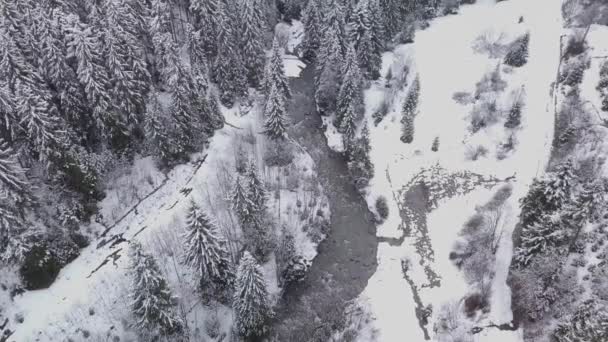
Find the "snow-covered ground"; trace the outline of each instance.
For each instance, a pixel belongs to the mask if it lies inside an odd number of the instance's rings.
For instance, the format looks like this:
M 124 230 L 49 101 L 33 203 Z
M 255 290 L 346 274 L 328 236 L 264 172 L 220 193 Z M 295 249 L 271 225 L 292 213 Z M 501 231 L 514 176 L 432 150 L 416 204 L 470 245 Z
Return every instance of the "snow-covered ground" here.
M 372 115 L 384 97 L 384 80 L 377 81 L 366 93 L 367 117 L 371 131 L 372 150 L 371 155 L 376 175 L 368 188 L 367 200 L 372 211 L 377 197 L 383 194 L 389 201 L 389 217 L 378 228 L 378 237 L 399 238 L 403 234 L 399 209 L 409 205 L 398 195 L 413 176 L 437 163 L 449 172 L 468 170 L 476 174 L 504 179 L 512 176 L 513 193 L 506 203 L 502 227 L 504 234 L 496 255 L 494 280 L 492 285 L 491 310 L 478 325 L 510 323 L 512 316 L 510 308 L 510 291 L 506 282 L 512 251 L 511 233 L 517 221 L 518 203 L 533 178 L 541 175 L 549 158 L 553 134 L 554 114 L 552 91 L 558 68 L 562 26 L 559 0 L 513 0 L 497 3 L 487 0 L 460 7 L 460 14 L 434 19 L 429 28 L 417 32 L 414 43 L 398 47 L 383 57 L 383 76 L 395 61 L 411 60 L 408 85 L 418 74 L 421 86 L 419 113 L 415 120 L 414 142 L 404 145 L 399 139 L 401 132 L 400 120 L 401 106 L 406 90 L 400 90 L 389 113 L 376 128 L 373 124 Z M 434 257 L 429 266 L 441 277 L 441 287 L 422 287 L 425 275 L 411 237 L 405 237 L 403 243 L 380 243 L 378 250 L 378 270 L 359 299 L 363 307 L 369 308 L 374 318 L 368 329 L 378 331 L 376 340 L 385 342 L 402 341 L 406 335 L 409 341 L 424 341 L 424 336 L 416 316 L 412 290 L 404 278 L 401 266 L 401 260 L 411 260 L 411 274 L 424 305 L 433 304 L 433 313 L 426 327 L 432 338 L 452 341 L 449 336 L 433 336 L 433 325 L 443 304 L 459 302 L 469 290 L 463 275 L 447 258 L 466 219 L 475 213 L 475 206 L 484 204 L 496 189 L 480 188 L 475 191 L 440 201 L 439 206 L 427 217 L 427 226 Z M 472 92 L 482 76 L 495 69 L 501 60 L 476 51 L 473 47 L 477 38 L 484 34 L 494 38 L 504 34 L 503 40 L 508 43 L 525 32 L 530 32 L 529 62 L 524 66 L 516 69 L 500 64 L 501 75 L 508 87 L 497 101 L 499 105 L 511 103 L 520 89 L 525 89 L 525 104 L 522 113 L 522 127 L 515 132 L 517 141 L 514 152 L 501 159 L 496 156 L 496 147 L 506 136 L 503 120 L 474 134 L 468 131 L 470 105 L 462 105 L 453 100 L 454 92 Z M 487 329 L 469 338 L 476 341 L 521 341 L 521 332 Z M 479 144 L 489 149 L 487 155 L 473 161 L 466 157 Z M 432 141 L 439 136 L 440 146 L 438 152 L 431 152 Z M 370 335 L 363 332 L 358 340 L 367 341 Z
M 256 161 L 269 191 L 269 210 L 278 228 L 284 227 L 294 235 L 297 253 L 311 261 L 316 255 L 316 247 L 324 235 L 317 232 L 315 236 L 305 224 L 330 218 L 328 200 L 316 178 L 315 164 L 310 156 L 296 148 L 294 161 L 290 166 L 279 169 L 263 167 L 264 138 L 255 135 L 261 131 L 262 117 L 258 106 L 254 106 L 246 116 L 239 107 L 223 111 L 228 125 L 216 132 L 205 152 L 193 156 L 191 163 L 177 166 L 166 176 L 156 168 L 151 158 L 138 159 L 128 171 L 117 173 L 108 188 L 108 196 L 100 203 L 101 221 L 82 228 L 102 235 L 81 251 L 81 255 L 62 270 L 53 284 L 47 289 L 26 292 L 7 304 L 3 315 L 10 319 L 9 329 L 14 330 L 10 342 L 81 340 L 84 335 L 107 338 L 118 336 L 123 340 L 130 337 L 123 329 L 129 318 L 128 296 L 129 279 L 127 275 L 128 259 L 128 241 L 138 240 L 153 253 L 176 295 L 180 297 L 191 331 L 197 331 L 197 338 L 208 340 L 205 330 L 205 319 L 216 314 L 220 324 L 220 331 L 229 336 L 232 319 L 231 309 L 224 306 L 209 307 L 201 304 L 200 296 L 195 290 L 197 282 L 180 260 L 182 250 L 180 236 L 185 224 L 186 211 L 191 200 L 195 201 L 217 222 L 229 241 L 234 241 L 242 234 L 230 213 L 228 200 L 235 174 L 235 161 L 241 147 L 245 152 L 245 156 Z M 269 291 L 275 302 L 280 294 L 274 255 L 263 267 Z M 236 244 L 229 243 L 234 254 L 238 252 Z M 17 317 L 23 317 L 23 323 L 17 323 Z M 138 200 L 142 200 L 134 209 L 130 210 Z

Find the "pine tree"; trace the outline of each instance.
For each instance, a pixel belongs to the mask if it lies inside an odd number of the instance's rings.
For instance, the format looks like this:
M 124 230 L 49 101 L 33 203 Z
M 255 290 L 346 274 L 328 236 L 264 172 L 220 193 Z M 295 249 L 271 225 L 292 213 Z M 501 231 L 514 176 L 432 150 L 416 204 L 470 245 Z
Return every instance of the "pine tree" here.
M 193 202 L 192 202 L 188 211 L 186 232 L 183 237 L 185 249 L 184 261 L 197 272 L 201 279 L 201 283 L 210 283 L 226 290 L 232 288 L 234 275 L 233 273 L 226 240 L 222 237 L 220 232 L 215 223 Z
M 515 259 L 519 265 L 527 266 L 535 255 L 544 253 L 548 247 L 557 245 L 565 240 L 565 231 L 558 225 L 553 224 L 549 218 L 546 218 L 529 226 L 524 226 L 522 229 L 520 246 L 515 250 Z
M 504 127 L 512 129 L 519 127 L 521 123 L 521 117 L 522 105 L 520 101 L 516 101 L 513 105 L 510 111 L 506 121 L 504 125 Z
M 267 63 L 265 70 L 265 74 L 263 86 L 264 94 L 269 97 L 272 86 L 276 86 L 278 90 L 279 90 L 284 102 L 291 97 L 291 92 L 289 84 L 285 74 L 283 60 L 283 53 L 278 41 L 276 37 L 273 41 L 271 57 Z
M 348 166 L 349 172 L 357 187 L 360 189 L 368 185 L 370 180 L 374 175 L 374 166 L 370 159 L 371 145 L 370 146 L 369 128 L 366 120 L 362 129 L 360 136 L 355 143 L 351 144 L 348 151 Z
M 361 69 L 365 70 L 365 75 L 367 79 L 374 80 L 378 79 L 380 76 L 380 70 L 382 63 L 382 58 L 381 51 L 379 52 L 374 44 L 374 38 L 371 31 L 366 31 L 363 36 L 358 46 L 358 54 L 359 64 Z
M 236 25 L 230 18 L 225 5 L 219 1 L 218 12 L 218 52 L 215 61 L 215 72 L 213 76 L 217 83 L 220 91 L 220 100 L 223 105 L 227 107 L 232 107 L 237 99 L 245 94 L 247 90 L 247 82 L 245 76 L 245 70 L 240 55 L 237 51 L 238 50 L 237 37 L 233 25 Z
M 237 176 L 231 196 L 231 203 L 233 211 L 236 213 L 238 219 L 242 226 L 244 226 L 249 222 L 253 221 L 252 215 L 255 215 L 254 205 L 248 197 L 246 192 L 241 182 L 240 176 Z
M 155 154 L 160 157 L 164 164 L 169 165 L 185 156 L 185 149 L 174 139 L 175 133 L 173 129 L 166 129 L 175 125 L 165 113 L 158 99 L 158 94 L 153 90 L 149 95 L 146 106 L 145 123 L 145 134 L 151 143 L 151 146 Z
M 345 149 L 349 149 L 352 144 L 355 143 L 354 140 L 356 132 L 355 113 L 354 105 L 350 105 L 348 110 L 344 113 L 338 130 L 342 133 L 343 139 L 343 144 Z
M 600 80 L 596 88 L 600 92 L 600 96 L 602 100 L 602 104 L 601 111 L 608 111 L 608 61 L 604 61 L 601 66 L 600 71 Z
M 246 196 L 248 200 L 246 204 L 252 206 L 246 210 L 250 213 L 247 222 L 243 222 L 242 226 L 247 240 L 251 244 L 250 251 L 259 259 L 265 261 L 272 250 L 275 243 L 271 229 L 272 227 L 267 219 L 267 191 L 258 174 L 256 165 L 252 162 L 249 166 L 247 173 L 247 179 L 248 183 Z
M 361 71 L 357 59 L 356 53 L 353 45 L 351 44 L 348 49 L 345 64 L 342 72 L 344 76 L 337 99 L 336 116 L 335 126 L 342 128 L 342 121 L 348 116 L 351 116 L 350 120 L 354 123 L 354 121 L 361 113 L 363 109 L 363 95 Z M 342 133 L 346 131 L 341 129 Z
M 0 83 L 0 139 L 9 142 L 13 141 L 21 128 L 19 125 L 18 118 L 16 114 L 16 110 L 17 106 L 14 101 L 9 89 L 8 86 Z
M 323 16 L 321 10 L 322 7 L 321 2 L 323 0 L 309 0 L 304 12 L 302 21 L 305 30 L 305 34 L 301 45 L 303 52 L 303 59 L 307 61 L 313 61 L 315 58 L 319 49 L 323 35 L 322 26 Z
M 251 202 L 253 202 L 256 207 L 258 212 L 262 212 L 266 210 L 267 198 L 267 191 L 265 187 L 258 174 L 257 167 L 252 161 L 249 166 L 247 174 L 248 182 L 248 197 Z
M 316 83 L 315 98 L 319 112 L 323 115 L 328 115 L 336 110 L 336 102 L 341 83 L 345 48 L 344 19 L 341 5 L 337 3 L 333 5 L 326 5 L 325 10 L 327 11 L 324 19 L 323 28 L 325 29 L 317 56 L 316 71 Z
M 431 149 L 433 152 L 437 152 L 439 149 L 439 137 L 435 137 L 433 141 Z
M 92 109 L 92 114 L 95 125 L 100 132 L 102 136 L 109 136 L 113 125 L 120 130 L 122 125 L 120 118 L 112 115 L 111 100 L 108 90 L 109 86 L 108 74 L 105 68 L 102 64 L 101 47 L 97 37 L 93 33 L 92 28 L 80 24 L 71 28 L 68 35 L 68 56 L 76 58 L 77 64 L 77 75 L 79 80 L 84 87 L 89 105 Z
M 287 127 L 286 110 L 284 100 L 282 95 L 274 84 L 273 84 L 267 99 L 264 111 L 265 113 L 266 120 L 264 124 L 264 132 L 270 139 L 274 140 L 285 139 Z
M 527 63 L 529 52 L 528 54 L 529 38 L 530 38 L 529 33 L 527 33 L 517 39 L 511 46 L 509 50 L 504 59 L 504 63 L 511 66 L 516 67 L 521 67 Z
M 367 31 L 368 32 L 371 28 L 371 15 L 370 0 L 359 0 L 354 10 L 354 12 L 348 25 L 348 29 L 350 38 L 350 43 L 358 47 L 360 42 Z
M 196 27 L 202 34 L 199 35 L 201 44 L 208 59 L 214 57 L 217 53 L 217 42 L 216 38 L 219 30 L 218 15 L 218 10 L 220 0 L 190 0 L 190 8 L 196 17 Z
M 237 273 L 236 290 L 233 302 L 233 307 L 235 311 L 235 316 L 236 326 L 240 334 L 245 337 L 254 337 L 263 335 L 266 331 L 266 325 L 268 320 L 272 314 L 269 302 L 267 286 L 260 268 L 256 261 L 249 252 L 245 251 L 240 261 Z
M 592 300 L 586 300 L 576 309 L 569 322 L 559 324 L 552 337 L 557 342 L 598 342 L 608 340 L 608 309 L 598 301 Z
M 131 12 L 131 7 L 126 4 L 124 0 L 111 0 L 106 4 L 105 45 L 106 64 L 113 84 L 111 90 L 113 105 L 119 113 L 123 121 L 128 122 L 132 125 L 138 125 L 142 120 L 143 113 L 145 109 L 145 99 L 150 79 L 143 56 L 144 48 L 140 41 L 135 35 L 137 22 L 136 14 Z
M 44 159 L 52 152 L 52 148 L 56 145 L 59 138 L 59 133 L 57 127 L 56 118 L 53 114 L 48 100 L 40 96 L 40 93 L 35 91 L 24 85 L 25 86 L 19 87 L 18 96 L 18 111 L 20 119 L 20 124 L 27 138 L 27 142 L 38 155 L 39 159 Z
M 171 335 L 180 333 L 183 328 L 183 324 L 176 312 L 174 303 L 175 299 L 166 281 L 162 275 L 158 265 L 152 256 L 146 253 L 139 242 L 132 241 L 130 251 L 130 272 L 132 277 L 130 298 L 131 296 L 131 309 L 136 320 L 133 325 L 142 333 L 155 332 L 160 335 Z
M 545 182 L 544 193 L 547 202 L 554 208 L 559 208 L 571 199 L 571 192 L 575 179 L 573 172 L 572 160 L 568 160 L 558 166 L 555 171 L 548 174 Z
M 266 29 L 264 15 L 262 12 L 262 5 L 259 0 L 244 0 L 241 4 L 242 30 L 240 34 L 244 69 L 246 69 L 248 81 L 250 86 L 256 88 L 260 86 L 264 72 L 264 63 L 265 57 L 263 36 Z
M 402 125 L 402 132 L 401 141 L 405 143 L 412 143 L 414 136 L 414 120 L 417 114 L 417 110 L 419 98 L 419 93 L 420 89 L 418 76 L 411 85 L 402 108 L 402 117 L 401 121 Z

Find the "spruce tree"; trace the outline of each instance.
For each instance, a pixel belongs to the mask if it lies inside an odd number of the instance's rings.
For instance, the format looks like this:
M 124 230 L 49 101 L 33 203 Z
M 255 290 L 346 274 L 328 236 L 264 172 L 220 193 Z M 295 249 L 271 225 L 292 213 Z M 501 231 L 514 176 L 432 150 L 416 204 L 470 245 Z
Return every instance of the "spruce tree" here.
M 186 231 L 183 237 L 184 241 L 185 251 L 184 259 L 185 263 L 194 269 L 200 277 L 202 285 L 206 286 L 207 284 L 217 286 L 223 291 L 229 290 L 233 284 L 233 273 L 226 240 L 222 236 L 216 224 L 193 202 L 192 202 L 188 211 Z
M 417 114 L 417 110 L 419 98 L 419 93 L 420 89 L 418 76 L 411 85 L 402 108 L 402 117 L 401 121 L 402 125 L 402 132 L 401 141 L 405 143 L 412 143 L 414 136 L 414 120 Z
M 549 218 L 545 217 L 544 219 L 522 228 L 520 246 L 515 249 L 515 259 L 519 265 L 527 266 L 535 255 L 544 253 L 548 247 L 557 245 L 565 240 L 565 237 L 563 229 L 557 225 L 553 224 Z
M 371 29 L 371 15 L 370 0 L 359 0 L 354 10 L 351 20 L 348 25 L 349 41 L 356 46 L 357 48 L 365 33 Z
M 220 93 L 220 100 L 223 105 L 227 107 L 232 107 L 237 99 L 244 95 L 247 90 L 247 82 L 245 76 L 245 71 L 241 57 L 238 51 L 237 36 L 234 28 L 235 22 L 231 20 L 225 5 L 220 0 L 218 8 L 218 31 L 217 38 L 218 52 L 215 61 L 214 78 L 217 83 Z
M 250 250 L 259 260 L 266 260 L 269 254 L 272 250 L 275 242 L 271 231 L 272 227 L 267 218 L 267 191 L 258 174 L 256 165 L 252 162 L 249 167 L 247 173 L 247 179 L 248 183 L 247 190 L 247 204 L 252 206 L 246 210 L 250 213 L 248 222 L 243 222 L 243 229 L 247 240 L 250 244 Z
M 344 17 L 341 11 L 342 7 L 339 3 L 332 5 L 326 5 L 326 13 L 323 26 L 325 30 L 317 56 L 316 71 L 316 83 L 315 98 L 319 112 L 323 115 L 329 115 L 336 110 L 336 102 L 341 83 L 345 48 Z
M 253 221 L 252 215 L 255 215 L 254 205 L 248 197 L 246 191 L 241 182 L 240 176 L 237 176 L 231 196 L 231 203 L 233 211 L 236 213 L 238 219 L 242 226 L 244 226 L 249 222 Z
M 261 84 L 264 72 L 264 62 L 265 58 L 264 45 L 264 32 L 266 31 L 264 15 L 261 0 L 243 0 L 241 4 L 241 12 L 242 24 L 240 37 L 241 39 L 241 48 L 244 68 L 246 69 L 248 82 L 251 87 L 258 88 Z
M 317 55 L 323 35 L 322 20 L 323 22 L 322 7 L 321 0 L 309 0 L 304 12 L 302 21 L 305 30 L 305 34 L 302 43 L 303 59 L 307 61 L 313 61 Z
M 245 251 L 240 261 L 237 273 L 236 289 L 233 301 L 233 307 L 235 311 L 235 320 L 236 326 L 241 336 L 248 338 L 261 336 L 266 332 L 268 319 L 271 318 L 272 313 L 268 296 L 267 286 L 260 268 L 256 261 L 250 253 Z
M 39 92 L 35 91 L 24 85 L 19 87 L 18 96 L 18 113 L 20 117 L 20 123 L 25 134 L 28 143 L 37 154 L 39 159 L 45 159 L 50 154 L 60 138 L 56 120 L 56 113 L 53 113 L 49 100 L 42 97 Z
M 271 57 L 267 63 L 265 70 L 265 74 L 263 86 L 264 94 L 269 97 L 272 86 L 276 86 L 284 102 L 291 97 L 291 90 L 285 72 L 283 60 L 283 53 L 278 41 L 276 37 L 273 41 Z
M 139 242 L 133 241 L 130 248 L 130 259 L 131 261 L 129 269 L 132 279 L 130 293 L 131 301 L 130 306 L 135 319 L 134 325 L 140 332 L 145 333 L 153 332 L 152 335 L 159 335 L 164 336 L 178 334 L 183 330 L 183 323 L 176 313 L 175 300 L 167 283 L 160 271 L 158 264 L 151 255 L 145 252 Z
M 336 116 L 336 120 L 335 125 L 340 128 L 343 133 L 344 131 L 342 128 L 342 122 L 346 116 L 350 116 L 350 120 L 354 123 L 354 121 L 361 113 L 363 109 L 363 84 L 361 72 L 354 47 L 351 43 L 348 49 L 345 63 L 342 72 L 344 76 L 337 99 Z
M 14 140 L 21 129 L 17 115 L 17 106 L 9 90 L 7 85 L 0 83 L 0 140 L 4 140 L 6 142 L 10 142 Z
M 604 61 L 601 66 L 600 71 L 600 80 L 596 88 L 600 92 L 600 96 L 602 100 L 602 104 L 601 109 L 603 111 L 608 111 L 608 61 Z
M 93 33 L 92 28 L 88 27 L 83 24 L 79 24 L 70 29 L 68 36 L 68 56 L 76 58 L 77 64 L 77 75 L 79 80 L 84 87 L 89 105 L 92 109 L 92 114 L 95 126 L 100 131 L 102 136 L 109 136 L 114 126 L 120 130 L 122 125 L 120 118 L 112 114 L 111 101 L 110 94 L 108 93 L 109 85 L 108 73 L 103 65 L 103 58 L 99 52 L 102 51 L 100 43 L 98 39 Z
M 504 127 L 512 129 L 519 127 L 521 123 L 521 117 L 522 105 L 520 101 L 516 101 L 513 105 L 509 112 L 507 119 L 504 125 Z
M 219 2 L 223 0 L 190 0 L 190 9 L 195 14 L 196 22 L 196 27 L 202 34 L 199 35 L 201 44 L 208 59 L 215 57 L 217 53 L 217 39 L 216 39 L 219 29 L 218 16 Z
M 135 14 L 124 0 L 110 0 L 106 6 L 105 39 L 105 53 L 109 76 L 113 81 L 111 87 L 111 92 L 114 106 L 121 116 L 123 121 L 135 126 L 141 122 L 145 108 L 145 99 L 150 78 L 143 55 L 145 48 L 135 34 L 138 33 L 136 26 L 138 22 Z
M 249 166 L 247 174 L 248 182 L 248 196 L 249 200 L 253 202 L 256 207 L 258 212 L 266 211 L 267 199 L 267 191 L 264 184 L 260 178 L 258 174 L 257 167 L 254 162 L 251 162 Z
M 286 111 L 283 96 L 274 84 L 273 84 L 269 93 L 264 110 L 266 120 L 264 124 L 264 132 L 270 139 L 274 140 L 285 139 L 287 127 Z
M 516 67 L 521 67 L 527 63 L 529 52 L 528 54 L 529 38 L 530 38 L 529 33 L 527 33 L 517 39 L 511 46 L 509 50 L 504 59 L 504 63 L 511 66 Z
M 349 172 L 356 186 L 360 189 L 368 185 L 370 180 L 374 175 L 374 166 L 370 159 L 370 155 L 371 149 L 369 128 L 366 120 L 362 129 L 360 137 L 356 141 L 356 142 L 350 145 L 348 151 L 348 166 Z
M 439 137 L 435 137 L 433 141 L 431 149 L 433 152 L 437 152 L 439 149 Z

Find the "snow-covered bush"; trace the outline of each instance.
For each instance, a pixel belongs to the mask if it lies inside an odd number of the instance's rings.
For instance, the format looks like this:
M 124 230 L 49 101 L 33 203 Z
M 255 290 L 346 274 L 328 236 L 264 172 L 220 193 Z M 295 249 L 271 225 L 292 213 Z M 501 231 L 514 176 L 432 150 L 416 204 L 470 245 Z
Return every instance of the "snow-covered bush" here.
M 387 219 L 389 214 L 389 208 L 387 203 L 387 199 L 383 196 L 378 196 L 375 202 L 375 207 L 379 217 L 381 221 L 383 221 Z
M 522 36 L 516 39 L 511 45 L 504 59 L 504 63 L 511 66 L 516 67 L 520 67 L 526 64 L 528 59 L 528 51 L 529 41 L 530 37 L 528 32 Z

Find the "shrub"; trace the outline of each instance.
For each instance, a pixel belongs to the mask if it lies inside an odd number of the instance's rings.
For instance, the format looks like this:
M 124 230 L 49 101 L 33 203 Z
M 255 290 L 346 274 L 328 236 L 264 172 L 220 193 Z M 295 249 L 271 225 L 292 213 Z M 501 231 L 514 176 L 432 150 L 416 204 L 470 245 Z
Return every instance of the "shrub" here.
M 389 214 L 389 209 L 386 198 L 383 196 L 379 196 L 376 200 L 375 204 L 376 210 L 378 214 L 382 221 L 387 219 Z
M 487 148 L 481 145 L 477 145 L 479 146 L 471 147 L 469 146 L 466 151 L 465 154 L 466 159 L 473 161 L 477 160 L 481 157 L 486 157 L 488 152 Z
M 52 241 L 44 241 L 36 243 L 25 253 L 23 263 L 19 269 L 19 273 L 25 288 L 29 290 L 33 290 L 47 288 L 53 283 L 62 267 L 76 258 L 79 253 L 77 246 L 69 240 L 62 237 Z
M 520 67 L 526 64 L 528 59 L 529 32 L 516 39 L 511 45 L 504 59 L 504 63 L 511 66 L 516 67 Z

